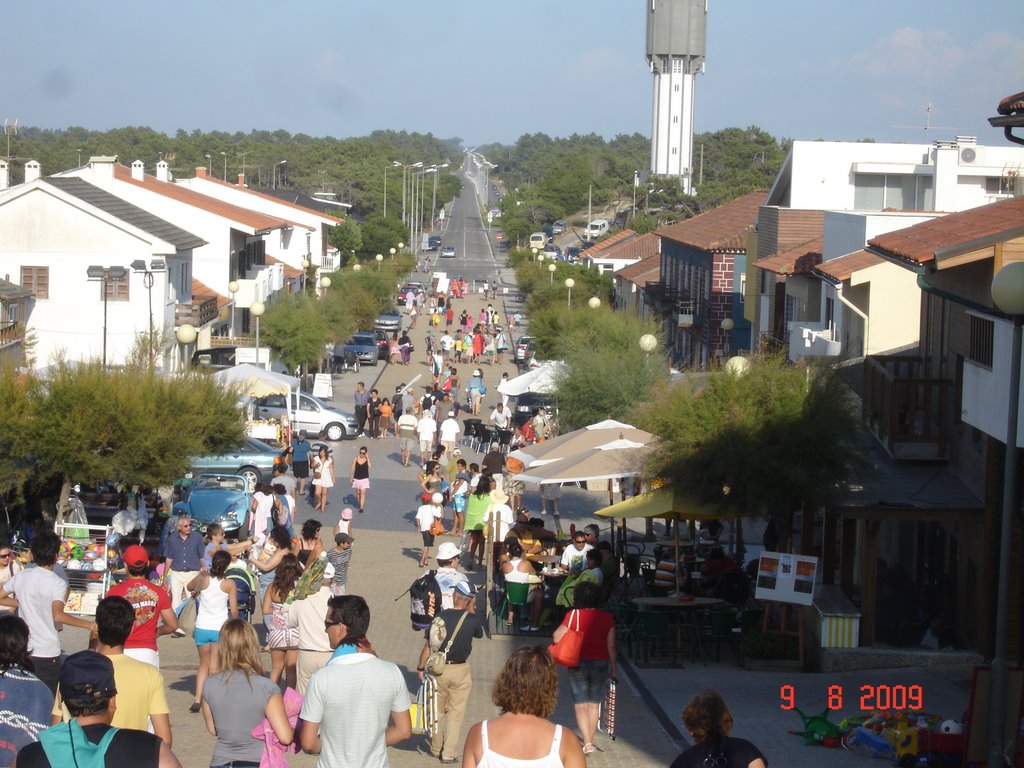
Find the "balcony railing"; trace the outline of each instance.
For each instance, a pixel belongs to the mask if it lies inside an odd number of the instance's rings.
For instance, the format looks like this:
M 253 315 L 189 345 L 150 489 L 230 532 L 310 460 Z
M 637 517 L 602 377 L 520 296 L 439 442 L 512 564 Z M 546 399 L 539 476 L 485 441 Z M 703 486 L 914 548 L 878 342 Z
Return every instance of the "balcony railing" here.
M 878 355 L 865 358 L 864 371 L 863 420 L 890 455 L 895 459 L 914 460 L 946 460 L 948 456 L 948 436 L 953 388 L 952 380 L 926 377 L 927 361 L 921 357 L 890 355 Z
M 175 305 L 175 324 L 179 326 L 187 323 L 199 328 L 217 319 L 218 311 L 216 297 L 193 296 L 192 303 L 180 304 Z
M 23 334 L 20 324 L 16 322 L 0 323 L 0 346 L 17 343 L 21 341 Z

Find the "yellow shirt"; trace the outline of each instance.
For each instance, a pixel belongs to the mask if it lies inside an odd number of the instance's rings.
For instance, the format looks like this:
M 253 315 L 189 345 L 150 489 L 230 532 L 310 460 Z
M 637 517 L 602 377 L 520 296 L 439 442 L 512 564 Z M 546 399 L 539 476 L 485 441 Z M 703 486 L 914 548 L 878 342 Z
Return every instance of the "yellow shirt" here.
M 115 684 L 117 689 L 116 710 L 111 725 L 115 727 L 147 731 L 149 727 L 149 715 L 169 714 L 165 691 L 165 683 L 161 672 L 154 666 L 121 654 L 107 656 L 114 666 Z M 52 712 L 54 717 L 61 717 L 63 721 L 68 721 L 70 717 L 58 692 Z

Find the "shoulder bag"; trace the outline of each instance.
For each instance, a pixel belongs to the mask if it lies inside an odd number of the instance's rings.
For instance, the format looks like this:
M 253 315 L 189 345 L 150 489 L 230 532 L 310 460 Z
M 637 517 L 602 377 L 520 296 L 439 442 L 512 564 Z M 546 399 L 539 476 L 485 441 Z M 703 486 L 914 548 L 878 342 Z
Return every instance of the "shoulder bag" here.
M 469 612 L 467 609 L 460 618 L 455 627 L 451 635 L 439 646 L 437 650 L 432 650 L 427 659 L 424 666 L 427 673 L 432 676 L 438 677 L 443 674 L 447 661 L 447 653 L 455 637 L 461 628 Z M 434 620 L 435 623 L 439 622 L 443 625 L 443 619 L 437 616 Z M 432 626 L 431 635 L 434 631 Z
M 583 636 L 579 629 L 580 625 L 579 610 L 575 608 L 570 615 L 566 625 L 567 631 L 557 643 L 550 644 L 548 649 L 554 661 L 562 666 L 571 667 L 579 666 L 583 640 Z M 577 627 L 573 630 L 572 621 L 575 617 Z

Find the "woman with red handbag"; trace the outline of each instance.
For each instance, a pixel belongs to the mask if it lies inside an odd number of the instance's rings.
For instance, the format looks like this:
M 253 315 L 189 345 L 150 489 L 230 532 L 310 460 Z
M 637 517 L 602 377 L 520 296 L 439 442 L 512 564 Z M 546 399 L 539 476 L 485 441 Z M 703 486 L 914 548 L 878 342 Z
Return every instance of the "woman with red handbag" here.
M 552 635 L 556 647 L 563 641 L 572 645 L 574 640 L 579 640 L 579 654 L 578 665 L 569 667 L 568 671 L 578 729 L 582 740 L 584 755 L 596 751 L 593 741 L 597 728 L 606 679 L 616 679 L 616 645 L 614 616 L 598 608 L 601 600 L 600 586 L 585 581 L 576 586 L 573 597 L 574 609 L 568 612 L 562 623 Z M 551 655 L 560 662 L 558 649 L 553 646 Z M 577 633 L 579 638 L 572 637 L 572 633 Z

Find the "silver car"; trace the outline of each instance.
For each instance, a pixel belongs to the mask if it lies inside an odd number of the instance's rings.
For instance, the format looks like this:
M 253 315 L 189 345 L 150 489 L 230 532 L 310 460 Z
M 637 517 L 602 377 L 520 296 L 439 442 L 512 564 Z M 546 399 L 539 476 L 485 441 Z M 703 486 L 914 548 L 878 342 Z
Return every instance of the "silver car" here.
M 353 414 L 339 410 L 311 395 L 300 393 L 296 404 L 295 393 L 291 393 L 291 403 L 294 414 L 287 412 L 285 395 L 277 394 L 255 399 L 256 414 L 261 418 L 279 419 L 283 415 L 294 416 L 292 427 L 296 430 L 306 430 L 311 436 L 324 435 L 328 440 L 337 441 L 349 437 L 355 437 L 358 433 L 358 424 Z
M 375 320 L 375 328 L 390 333 L 402 330 L 401 329 L 402 314 L 398 309 L 393 307 L 383 311 Z

